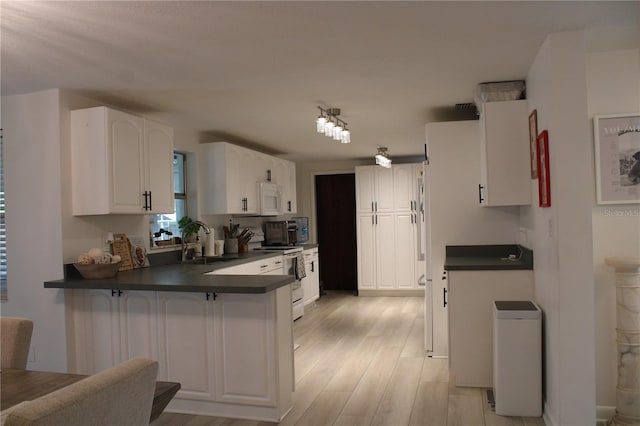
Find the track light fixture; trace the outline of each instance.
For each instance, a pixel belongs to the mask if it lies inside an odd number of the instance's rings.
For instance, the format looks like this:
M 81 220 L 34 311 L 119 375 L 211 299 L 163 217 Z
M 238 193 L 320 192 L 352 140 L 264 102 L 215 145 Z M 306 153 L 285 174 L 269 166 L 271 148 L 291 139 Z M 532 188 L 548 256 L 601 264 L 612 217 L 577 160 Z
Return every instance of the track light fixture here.
M 331 138 L 344 144 L 350 143 L 350 132 L 347 128 L 347 122 L 339 118 L 341 111 L 339 108 L 326 108 L 318 107 L 320 114 L 316 120 L 316 129 L 318 133 L 322 133 L 326 136 Z
M 387 153 L 387 148 L 385 147 L 378 147 L 378 151 L 376 155 L 375 156 L 376 164 L 381 166 L 382 167 L 387 168 L 391 168 L 392 164 L 391 165 L 392 161 Z

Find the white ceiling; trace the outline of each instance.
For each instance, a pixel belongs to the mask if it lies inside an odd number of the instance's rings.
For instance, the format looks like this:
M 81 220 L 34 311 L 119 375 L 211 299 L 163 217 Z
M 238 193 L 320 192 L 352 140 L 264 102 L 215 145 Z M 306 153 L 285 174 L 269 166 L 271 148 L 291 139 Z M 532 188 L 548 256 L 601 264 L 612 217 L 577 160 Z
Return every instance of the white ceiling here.
M 279 2 L 165 1 L 143 2 L 30 2 L 5 0 L 1 2 L 2 94 L 17 94 L 52 88 L 68 88 L 131 111 L 159 113 L 167 123 L 201 131 L 203 139 L 223 138 L 247 143 L 294 160 L 330 160 L 372 157 L 378 146 L 388 146 L 391 157 L 419 155 L 423 152 L 424 123 L 446 119 L 455 103 L 473 102 L 473 90 L 479 82 L 523 79 L 547 33 L 585 28 L 589 50 L 639 47 L 640 2 L 411 2 L 299 1 Z M 342 145 L 314 132 L 318 105 L 339 107 L 352 132 L 352 144 Z

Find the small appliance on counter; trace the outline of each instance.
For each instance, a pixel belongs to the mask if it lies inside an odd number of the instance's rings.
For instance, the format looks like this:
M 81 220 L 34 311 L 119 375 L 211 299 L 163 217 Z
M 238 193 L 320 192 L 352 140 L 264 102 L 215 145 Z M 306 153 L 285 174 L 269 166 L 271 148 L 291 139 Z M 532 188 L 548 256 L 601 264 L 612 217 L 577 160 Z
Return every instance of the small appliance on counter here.
M 266 246 L 279 246 L 300 245 L 308 242 L 308 217 L 295 217 L 290 220 L 274 221 L 269 221 L 264 224 L 264 237 Z
M 292 219 L 296 224 L 296 238 L 294 244 L 300 245 L 308 243 L 309 237 L 309 221 L 308 217 L 293 217 Z

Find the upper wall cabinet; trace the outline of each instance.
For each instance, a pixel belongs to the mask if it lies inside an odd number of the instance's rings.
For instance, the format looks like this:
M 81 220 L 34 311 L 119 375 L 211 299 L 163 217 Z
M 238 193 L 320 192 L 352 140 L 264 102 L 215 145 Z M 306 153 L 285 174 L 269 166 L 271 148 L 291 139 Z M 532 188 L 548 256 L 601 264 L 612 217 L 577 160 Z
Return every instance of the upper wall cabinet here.
M 258 207 L 257 202 L 257 181 L 263 170 L 262 163 L 253 151 L 224 142 L 200 144 L 200 165 L 199 169 L 202 175 L 202 206 L 204 214 L 257 214 Z
M 296 213 L 295 163 L 225 142 L 215 142 L 200 144 L 200 171 L 202 179 L 201 194 L 203 214 L 231 214 L 258 215 L 260 209 L 257 190 L 258 182 L 270 181 L 279 185 L 281 191 L 280 198 L 281 204 L 279 208 L 281 214 Z
M 515 101 L 487 102 L 482 105 L 480 121 L 481 171 L 481 179 L 478 188 L 478 197 L 480 204 L 487 206 L 506 206 L 527 205 L 531 203 L 530 157 L 529 147 L 528 124 L 528 109 L 526 99 Z
M 71 111 L 72 213 L 76 215 L 174 213 L 173 165 L 173 129 L 167 126 L 105 107 L 95 107 Z

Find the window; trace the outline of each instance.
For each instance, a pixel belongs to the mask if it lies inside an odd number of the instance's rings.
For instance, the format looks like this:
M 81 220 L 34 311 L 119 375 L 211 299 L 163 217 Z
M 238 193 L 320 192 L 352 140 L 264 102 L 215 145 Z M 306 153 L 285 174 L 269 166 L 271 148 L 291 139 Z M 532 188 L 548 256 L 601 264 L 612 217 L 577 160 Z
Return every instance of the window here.
M 3 140 L 2 129 L 0 129 L 0 300 L 6 300 L 7 284 L 7 269 L 6 246 L 6 236 L 5 213 L 4 177 L 3 156 Z
M 186 154 L 175 151 L 173 161 L 174 183 L 174 214 L 158 214 L 150 216 L 150 227 L 153 234 L 154 244 L 152 247 L 157 247 L 163 245 L 172 245 L 172 237 L 180 237 L 180 232 L 178 225 L 178 220 L 182 217 L 188 215 L 187 206 L 186 158 Z

